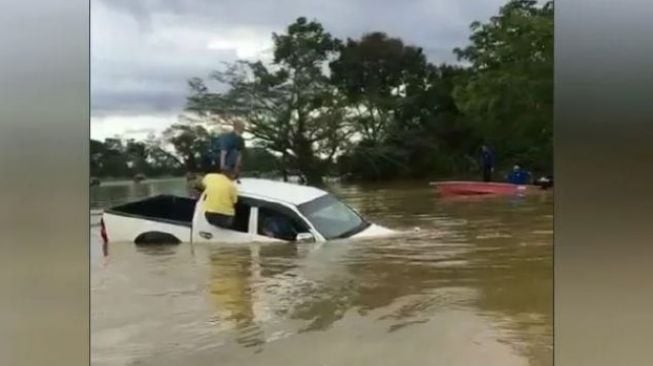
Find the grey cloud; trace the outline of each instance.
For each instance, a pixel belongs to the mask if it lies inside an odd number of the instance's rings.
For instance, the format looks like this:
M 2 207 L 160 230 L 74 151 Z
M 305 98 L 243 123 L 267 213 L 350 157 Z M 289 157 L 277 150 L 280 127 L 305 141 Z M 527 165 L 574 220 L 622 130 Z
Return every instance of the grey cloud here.
M 91 99 L 91 106 L 93 117 L 102 117 L 109 116 L 114 114 L 125 115 L 170 114 L 182 110 L 184 105 L 185 95 L 183 91 L 177 92 L 160 91 L 155 89 L 142 92 L 121 91 L 119 92 L 92 92 Z
M 151 16 L 150 18 L 151 12 L 147 6 L 147 2 L 143 1 L 125 0 L 98 0 L 102 3 L 118 10 L 123 11 L 129 14 L 136 20 L 143 31 L 152 31 Z
M 157 132 L 156 131 L 156 129 L 152 128 L 135 128 L 133 129 L 129 129 L 125 130 L 125 135 L 148 134 Z
M 104 43 L 92 43 L 97 55 L 92 62 L 92 106 L 94 115 L 109 114 L 113 111 L 140 114 L 167 112 L 182 109 L 185 100 L 187 79 L 194 76 L 205 76 L 222 62 L 235 59 L 235 51 L 206 49 L 206 38 L 211 35 L 220 36 L 232 30 L 245 29 L 271 37 L 271 32 L 282 32 L 286 26 L 300 16 L 318 19 L 329 32 L 340 38 L 357 38 L 366 32 L 379 31 L 403 38 L 405 42 L 422 47 L 433 62 L 456 62 L 452 49 L 466 44 L 469 33 L 469 23 L 475 20 L 485 20 L 496 13 L 504 0 L 477 0 L 472 2 L 452 0 L 361 0 L 353 2 L 342 0 L 318 1 L 294 0 L 263 1 L 257 0 L 223 0 L 219 1 L 201 0 L 95 0 L 100 4 L 98 12 L 104 17 L 103 28 L 97 29 Z M 112 29 L 112 18 L 129 17 L 139 25 L 133 29 Z M 170 34 L 174 29 L 185 32 Z

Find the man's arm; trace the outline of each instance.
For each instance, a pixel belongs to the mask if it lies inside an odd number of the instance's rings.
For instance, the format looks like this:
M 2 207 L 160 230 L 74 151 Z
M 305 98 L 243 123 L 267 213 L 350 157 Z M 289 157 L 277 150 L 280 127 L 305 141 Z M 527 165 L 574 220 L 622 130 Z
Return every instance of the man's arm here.
M 238 193 L 237 189 L 234 182 L 233 184 L 232 182 L 231 193 L 231 197 L 233 204 L 236 204 L 238 201 Z
M 204 179 L 195 179 L 191 184 L 190 182 L 190 187 L 191 191 L 193 190 L 195 191 L 190 194 L 197 194 L 199 198 L 204 191 L 206 187 L 205 182 L 204 184 Z

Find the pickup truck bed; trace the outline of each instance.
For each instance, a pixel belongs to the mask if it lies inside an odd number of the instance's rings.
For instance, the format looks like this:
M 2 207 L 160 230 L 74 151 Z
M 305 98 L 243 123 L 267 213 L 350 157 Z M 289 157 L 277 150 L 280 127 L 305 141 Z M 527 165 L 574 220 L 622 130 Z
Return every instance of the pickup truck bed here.
M 104 228 L 108 240 L 120 242 L 133 242 L 137 244 L 154 243 L 169 243 L 191 242 L 194 226 L 193 222 L 197 200 L 193 198 L 168 195 L 160 195 L 139 201 L 129 203 L 106 210 L 103 216 Z M 251 208 L 246 204 L 239 202 L 236 206 L 236 211 L 234 227 L 234 232 L 247 233 Z
M 151 198 L 118 206 L 106 211 L 106 213 L 122 216 L 143 219 L 168 223 L 176 225 L 191 226 L 195 207 L 196 199 L 169 195 L 160 195 Z

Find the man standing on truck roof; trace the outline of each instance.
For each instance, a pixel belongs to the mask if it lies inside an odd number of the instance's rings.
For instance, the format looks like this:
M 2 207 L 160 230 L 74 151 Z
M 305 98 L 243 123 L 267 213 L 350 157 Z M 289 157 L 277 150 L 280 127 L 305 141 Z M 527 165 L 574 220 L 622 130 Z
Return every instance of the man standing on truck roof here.
M 224 170 L 219 173 L 210 173 L 205 176 L 202 181 L 204 202 L 203 203 L 205 217 L 209 223 L 215 226 L 227 229 L 231 229 L 234 225 L 235 209 L 235 204 L 237 203 L 238 195 L 236 186 L 233 181 L 235 178 L 235 173 L 228 170 Z
M 233 121 L 233 131 L 222 133 L 218 138 L 217 142 L 219 153 L 219 170 L 226 170 L 234 173 L 236 179 L 239 176 L 242 163 L 242 155 L 245 147 L 244 140 L 242 136 L 245 128 L 244 122 L 239 120 Z

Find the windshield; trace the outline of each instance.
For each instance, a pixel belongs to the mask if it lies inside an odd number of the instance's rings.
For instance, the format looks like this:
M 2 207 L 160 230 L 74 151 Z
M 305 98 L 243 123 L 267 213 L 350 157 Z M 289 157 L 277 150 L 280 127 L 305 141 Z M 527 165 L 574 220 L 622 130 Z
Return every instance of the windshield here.
M 304 204 L 298 207 L 301 212 L 327 240 L 339 238 L 345 238 L 353 235 L 365 229 L 369 224 L 364 220 L 354 211 L 332 195 L 326 195 Z

